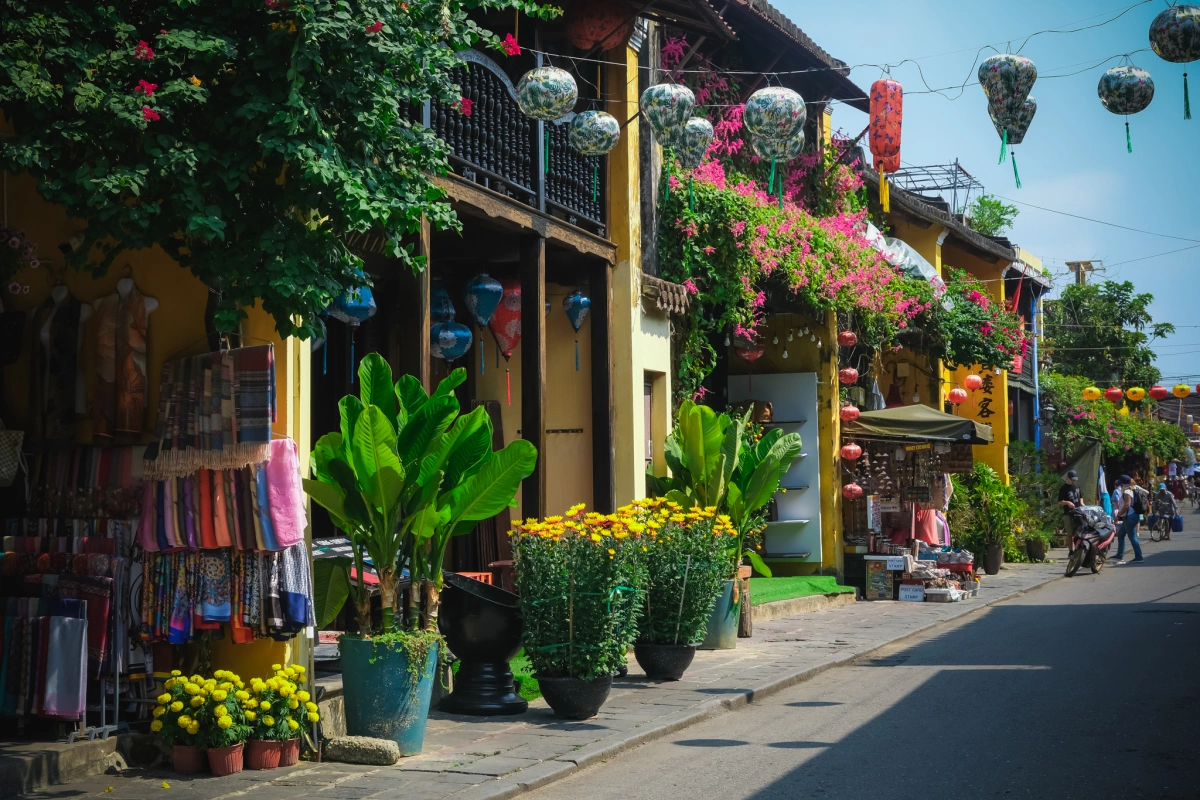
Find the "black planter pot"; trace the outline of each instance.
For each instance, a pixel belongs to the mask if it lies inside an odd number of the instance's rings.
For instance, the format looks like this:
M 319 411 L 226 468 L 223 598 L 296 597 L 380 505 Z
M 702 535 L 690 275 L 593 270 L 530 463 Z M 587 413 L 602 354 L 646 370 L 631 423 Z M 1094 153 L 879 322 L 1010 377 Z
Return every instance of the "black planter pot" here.
M 637 643 L 634 650 L 637 663 L 642 667 L 648 679 L 670 681 L 679 681 L 693 660 L 697 649 L 697 644 L 672 645 L 645 643 Z
M 461 661 L 452 693 L 441 700 L 438 707 L 448 713 L 483 716 L 517 714 L 527 711 L 528 702 L 516 693 L 509 661 L 519 652 L 522 626 L 516 595 L 494 586 L 453 573 L 445 573 L 439 618 L 439 629 L 452 653 Z
M 538 675 L 537 678 L 542 695 L 558 718 L 574 720 L 584 720 L 595 716 L 608 697 L 613 681 L 612 676 L 602 676 L 590 682 L 571 677 L 545 677 Z
M 1001 544 L 987 544 L 984 561 L 985 571 L 987 575 L 996 575 L 1000 570 L 1003 559 L 1003 548 Z

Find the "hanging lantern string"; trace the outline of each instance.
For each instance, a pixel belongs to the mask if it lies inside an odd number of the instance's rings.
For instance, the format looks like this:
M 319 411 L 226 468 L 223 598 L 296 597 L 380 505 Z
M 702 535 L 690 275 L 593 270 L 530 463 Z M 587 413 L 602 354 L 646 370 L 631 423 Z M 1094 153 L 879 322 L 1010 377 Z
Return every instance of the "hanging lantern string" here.
M 593 162 L 592 200 L 593 204 L 597 202 L 598 194 L 598 156 Z
M 550 128 L 545 128 L 545 142 L 544 165 L 544 172 L 549 173 L 550 157 Z
M 1133 152 L 1131 137 L 1130 125 L 1127 117 L 1126 116 L 1125 125 L 1126 134 L 1127 142 L 1127 150 L 1130 154 Z
M 689 174 L 689 180 L 688 184 L 689 192 L 689 211 L 694 213 L 695 209 L 695 200 L 693 178 L 691 174 Z
M 486 374 L 485 372 L 486 356 L 484 343 L 483 328 L 479 326 L 479 334 L 478 339 L 480 358 L 481 375 Z

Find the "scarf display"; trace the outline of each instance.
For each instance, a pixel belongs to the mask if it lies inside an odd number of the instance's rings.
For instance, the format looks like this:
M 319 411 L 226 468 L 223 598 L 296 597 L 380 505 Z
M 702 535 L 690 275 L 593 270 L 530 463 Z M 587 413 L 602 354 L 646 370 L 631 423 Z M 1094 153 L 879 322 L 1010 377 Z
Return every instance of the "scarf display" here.
M 165 363 L 162 370 L 156 441 L 146 452 L 145 474 L 148 478 L 163 479 L 187 476 L 201 469 L 214 470 L 236 469 L 271 459 L 271 424 L 277 420 L 273 344 L 210 353 Z
M 142 501 L 142 469 L 145 447 L 73 447 L 45 450 L 31 460 L 30 468 L 31 496 L 26 513 L 31 518 L 126 519 L 139 515 Z
M 92 410 L 93 435 L 96 440 L 106 442 L 118 437 L 140 437 L 145 427 L 148 317 L 144 295 L 133 287 L 124 298 L 117 291 L 94 302 L 96 349 L 96 366 Z

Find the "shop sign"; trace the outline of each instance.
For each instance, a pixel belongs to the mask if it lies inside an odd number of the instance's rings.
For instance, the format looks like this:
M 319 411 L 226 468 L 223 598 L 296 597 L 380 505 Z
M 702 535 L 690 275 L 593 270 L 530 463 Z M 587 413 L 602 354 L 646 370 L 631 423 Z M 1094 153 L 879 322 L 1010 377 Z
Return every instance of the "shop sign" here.
M 905 558 L 902 556 L 888 556 L 886 563 L 886 569 L 889 571 L 898 571 L 903 572 L 905 569 Z
M 898 513 L 900 510 L 900 501 L 896 498 L 884 498 L 879 501 L 880 513 Z
M 932 443 L 923 443 L 919 444 L 912 444 L 904 446 L 905 451 L 910 453 L 930 450 L 932 447 Z
M 930 502 L 931 494 L 929 486 L 911 486 L 904 489 L 904 500 L 909 502 L 924 503 Z
M 891 600 L 893 595 L 893 577 L 891 572 L 887 571 L 885 562 L 877 560 L 869 560 L 866 562 L 867 578 L 864 595 L 867 600 Z
M 905 584 L 900 586 L 899 591 L 899 600 L 911 602 L 923 602 L 925 598 L 925 589 L 924 585 L 909 585 Z

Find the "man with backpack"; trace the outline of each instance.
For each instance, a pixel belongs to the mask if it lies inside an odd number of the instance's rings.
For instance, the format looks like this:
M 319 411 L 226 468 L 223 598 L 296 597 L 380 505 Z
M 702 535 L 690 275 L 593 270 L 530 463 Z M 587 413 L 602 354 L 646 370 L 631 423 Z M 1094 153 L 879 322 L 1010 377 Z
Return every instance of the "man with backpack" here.
M 1135 486 L 1128 475 L 1121 475 L 1115 485 L 1117 502 L 1113 503 L 1117 510 L 1115 516 L 1118 523 L 1118 545 L 1116 561 L 1119 566 L 1127 563 L 1123 560 L 1126 536 L 1130 540 L 1134 553 L 1134 563 L 1140 563 L 1144 561 L 1137 534 L 1137 529 L 1142 516 L 1148 512 L 1148 494 L 1139 486 Z

